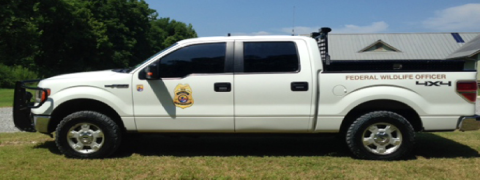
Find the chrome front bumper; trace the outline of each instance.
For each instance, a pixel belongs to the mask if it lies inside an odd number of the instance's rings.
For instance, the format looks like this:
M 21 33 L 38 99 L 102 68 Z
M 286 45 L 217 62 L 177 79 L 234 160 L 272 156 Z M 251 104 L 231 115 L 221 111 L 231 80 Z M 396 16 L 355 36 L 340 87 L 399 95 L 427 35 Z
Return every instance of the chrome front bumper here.
M 462 131 L 472 131 L 479 130 L 480 128 L 480 117 L 479 115 L 475 115 L 473 116 L 464 116 L 460 117 L 458 124 L 458 129 Z
M 50 116 L 34 115 L 33 116 L 35 129 L 39 132 L 42 133 L 49 133 L 48 130 L 48 126 L 51 118 Z

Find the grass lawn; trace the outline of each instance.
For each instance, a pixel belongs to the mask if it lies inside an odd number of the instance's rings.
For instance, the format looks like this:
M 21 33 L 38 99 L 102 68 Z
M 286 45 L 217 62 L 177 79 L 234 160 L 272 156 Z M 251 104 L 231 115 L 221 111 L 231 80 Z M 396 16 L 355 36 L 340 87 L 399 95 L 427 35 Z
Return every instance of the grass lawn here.
M 14 89 L 0 89 L 0 107 L 12 107 L 13 105 L 13 99 Z
M 3 107 L 12 107 L 13 105 L 14 93 L 14 89 L 0 89 L 0 108 Z M 32 95 L 35 95 L 35 90 L 31 90 L 27 89 L 27 91 L 32 93 Z M 33 98 L 32 99 L 33 101 Z
M 285 137 L 275 136 L 257 137 L 253 136 L 188 138 L 186 137 L 170 138 L 159 136 L 141 136 L 130 139 L 114 158 L 95 160 L 88 160 L 66 159 L 58 151 L 53 140 L 47 136 L 36 133 L 0 133 L 0 179 L 478 179 L 480 167 L 480 131 L 468 132 L 422 133 L 417 134 L 417 144 L 412 156 L 408 160 L 387 162 L 379 161 L 372 161 L 353 159 L 346 147 L 335 138 L 315 137 Z

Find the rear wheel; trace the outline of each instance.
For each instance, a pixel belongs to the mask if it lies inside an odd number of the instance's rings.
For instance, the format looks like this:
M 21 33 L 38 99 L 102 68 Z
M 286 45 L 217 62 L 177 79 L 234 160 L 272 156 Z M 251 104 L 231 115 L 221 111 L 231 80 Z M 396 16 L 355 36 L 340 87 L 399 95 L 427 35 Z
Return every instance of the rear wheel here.
M 349 128 L 346 134 L 346 140 L 349 147 L 353 154 L 358 158 L 374 160 L 395 160 L 404 157 L 411 152 L 413 148 L 415 136 L 413 128 L 409 122 L 402 116 L 396 113 L 388 111 L 374 111 L 366 114 L 358 118 Z
M 120 145 L 121 139 L 121 132 L 117 124 L 107 116 L 97 112 L 89 111 L 80 111 L 71 114 L 64 118 L 57 127 L 56 132 L 56 144 L 59 149 L 66 157 L 79 158 L 83 158 L 87 159 L 92 158 L 104 158 L 116 151 Z

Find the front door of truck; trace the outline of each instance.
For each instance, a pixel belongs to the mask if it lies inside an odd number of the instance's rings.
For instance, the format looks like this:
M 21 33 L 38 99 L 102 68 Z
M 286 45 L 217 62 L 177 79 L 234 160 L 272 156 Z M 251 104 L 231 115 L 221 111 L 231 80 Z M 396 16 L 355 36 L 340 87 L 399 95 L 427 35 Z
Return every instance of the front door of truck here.
M 221 41 L 223 42 L 213 42 L 183 45 L 179 48 L 161 57 L 155 62 L 159 67 L 159 73 L 161 77 L 159 80 L 142 80 L 138 75 L 142 70 L 134 74 L 133 83 L 133 95 L 135 120 L 138 131 L 143 132 L 166 132 L 170 131 L 181 132 L 200 132 L 204 131 L 215 132 L 234 132 L 233 105 L 233 74 L 232 70 L 233 50 L 233 41 L 229 42 Z
M 313 87 L 311 66 L 306 44 L 303 40 L 283 41 L 269 41 L 258 40 L 254 41 L 235 41 L 235 75 L 234 79 L 235 83 L 234 89 L 235 109 L 235 128 L 236 132 L 303 132 L 310 131 L 313 126 L 312 115 L 314 111 Z

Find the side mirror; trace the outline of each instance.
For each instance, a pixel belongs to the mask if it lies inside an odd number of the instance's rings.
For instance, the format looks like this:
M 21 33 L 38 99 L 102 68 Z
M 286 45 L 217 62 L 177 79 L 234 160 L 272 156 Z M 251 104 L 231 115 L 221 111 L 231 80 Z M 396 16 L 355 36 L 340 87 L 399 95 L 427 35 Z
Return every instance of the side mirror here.
M 145 79 L 150 80 L 155 80 L 160 79 L 159 70 L 159 66 L 158 68 L 157 63 L 154 63 L 148 66 L 144 69 L 145 75 Z

